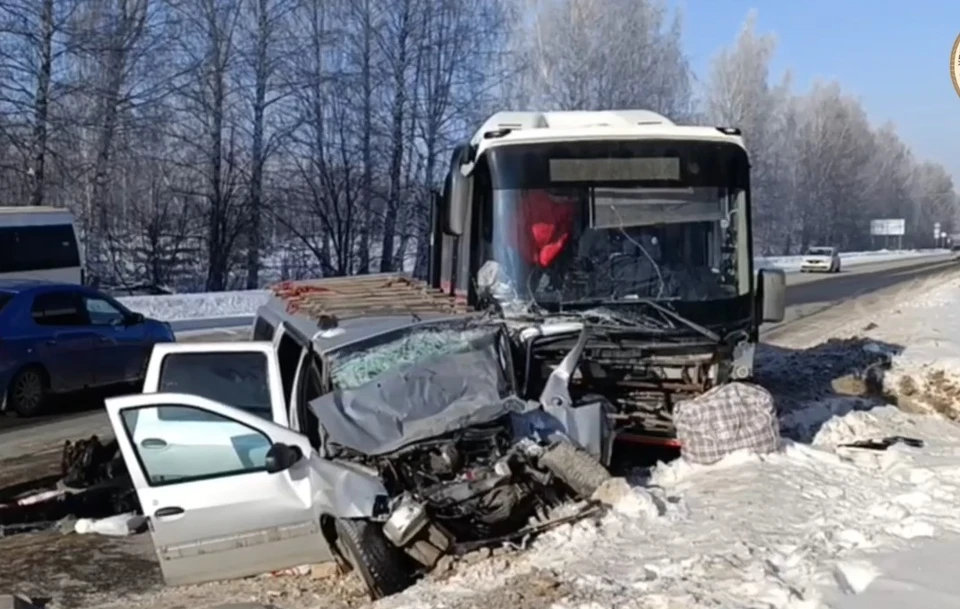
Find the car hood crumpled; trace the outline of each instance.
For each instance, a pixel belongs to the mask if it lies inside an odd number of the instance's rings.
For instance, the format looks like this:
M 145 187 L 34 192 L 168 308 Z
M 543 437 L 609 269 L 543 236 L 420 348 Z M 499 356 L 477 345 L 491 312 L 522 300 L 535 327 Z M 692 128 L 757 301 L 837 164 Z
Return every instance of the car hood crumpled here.
M 505 385 L 497 351 L 493 343 L 483 347 L 460 353 L 448 354 L 391 370 L 354 389 L 336 390 L 310 402 L 310 408 L 317 417 L 321 434 L 325 441 L 371 456 L 387 454 L 411 444 L 471 426 L 491 422 L 511 412 L 522 412 L 536 406 L 511 395 L 503 396 Z

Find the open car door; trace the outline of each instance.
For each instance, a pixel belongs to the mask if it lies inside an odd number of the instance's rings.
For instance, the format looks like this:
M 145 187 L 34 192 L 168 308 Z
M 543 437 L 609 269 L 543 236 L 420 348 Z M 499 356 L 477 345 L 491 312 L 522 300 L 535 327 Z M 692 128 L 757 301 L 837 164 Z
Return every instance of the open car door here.
M 175 393 L 150 393 L 106 399 L 107 413 L 144 513 L 149 519 L 153 541 L 165 582 L 171 586 L 247 576 L 303 564 L 312 564 L 332 560 L 332 554 L 323 536 L 309 472 L 312 459 L 319 459 L 304 436 L 247 411 L 231 407 L 200 396 Z M 278 470 L 274 447 L 277 443 L 294 448 L 302 456 Z
M 285 427 L 289 427 L 288 412 L 276 350 L 270 341 L 243 341 L 245 342 L 164 343 L 155 345 L 148 362 L 143 388 L 144 393 L 171 392 L 197 395 L 251 413 Z

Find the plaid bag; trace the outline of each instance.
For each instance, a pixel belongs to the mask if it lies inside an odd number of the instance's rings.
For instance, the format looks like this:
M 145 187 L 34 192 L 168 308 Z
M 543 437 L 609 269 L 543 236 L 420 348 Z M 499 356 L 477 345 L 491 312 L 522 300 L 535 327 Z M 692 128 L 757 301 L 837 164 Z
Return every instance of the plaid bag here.
M 746 449 L 759 453 L 775 452 L 780 446 L 779 423 L 773 398 L 767 390 L 757 385 L 735 382 L 716 387 L 696 398 L 679 403 L 674 409 L 673 418 L 683 457 L 692 462 L 702 464 L 710 464 L 737 450 Z

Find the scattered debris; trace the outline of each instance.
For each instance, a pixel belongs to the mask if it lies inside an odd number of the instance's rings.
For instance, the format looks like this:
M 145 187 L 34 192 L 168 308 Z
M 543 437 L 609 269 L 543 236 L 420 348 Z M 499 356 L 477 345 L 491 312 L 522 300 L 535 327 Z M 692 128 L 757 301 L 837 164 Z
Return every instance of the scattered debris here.
M 896 444 L 901 443 L 907 446 L 915 448 L 923 448 L 925 444 L 921 439 L 899 436 L 891 436 L 878 440 L 862 440 L 838 445 L 838 447 L 851 448 L 858 448 L 876 450 L 885 450 Z
M 99 519 L 82 518 L 76 521 L 73 527 L 75 533 L 82 534 L 88 534 L 93 533 L 111 536 L 125 536 L 142 532 L 145 528 L 147 520 L 144 515 L 131 512 Z
M 0 506 L 0 537 L 17 534 L 58 528 L 62 531 L 73 531 L 78 526 L 116 530 L 116 523 L 80 525 L 81 522 L 104 519 L 122 514 L 140 514 L 140 507 L 115 440 L 103 444 L 96 435 L 87 440 L 65 441 L 61 459 L 61 480 L 41 488 L 34 488 L 7 498 Z M 69 520 L 72 526 L 65 526 Z M 0 498 L 5 494 L 0 490 Z

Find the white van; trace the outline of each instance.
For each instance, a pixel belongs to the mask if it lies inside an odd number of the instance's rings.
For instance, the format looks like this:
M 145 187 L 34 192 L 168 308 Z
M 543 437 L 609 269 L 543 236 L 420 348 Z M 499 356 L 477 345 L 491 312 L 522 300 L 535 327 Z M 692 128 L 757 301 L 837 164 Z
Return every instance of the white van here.
M 31 279 L 80 284 L 84 283 L 83 257 L 74 224 L 73 214 L 69 210 L 50 207 L 26 206 L 22 207 L 0 207 L 0 279 Z

